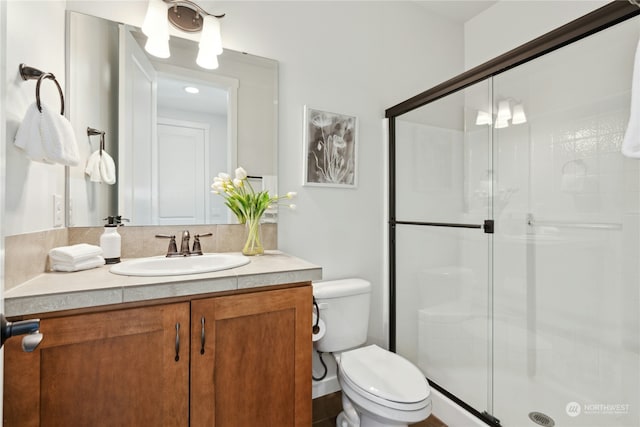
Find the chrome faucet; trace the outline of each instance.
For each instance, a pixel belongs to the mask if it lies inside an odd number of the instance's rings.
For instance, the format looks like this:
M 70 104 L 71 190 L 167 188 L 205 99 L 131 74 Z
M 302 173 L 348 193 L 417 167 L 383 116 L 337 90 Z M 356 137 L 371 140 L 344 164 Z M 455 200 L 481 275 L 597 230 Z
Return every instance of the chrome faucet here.
M 179 253 L 183 256 L 190 256 L 191 254 L 189 247 L 190 235 L 189 231 L 185 229 L 182 233 L 182 237 L 180 249 Z

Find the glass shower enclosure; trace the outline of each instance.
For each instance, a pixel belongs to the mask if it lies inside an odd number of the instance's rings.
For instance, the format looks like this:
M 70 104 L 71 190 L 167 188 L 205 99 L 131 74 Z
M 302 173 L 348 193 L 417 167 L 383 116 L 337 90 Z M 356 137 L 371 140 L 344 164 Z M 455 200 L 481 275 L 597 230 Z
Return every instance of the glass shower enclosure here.
M 471 83 L 462 76 L 426 92 L 425 103 L 413 99 L 386 112 L 390 120 L 390 174 L 391 348 L 420 367 L 432 385 L 492 425 L 513 426 L 640 427 L 640 160 L 624 157 L 620 150 L 628 121 L 634 56 L 640 33 L 640 23 L 635 6 L 615 4 L 594 13 L 617 10 L 618 18 L 596 32 L 589 28 L 576 40 L 493 72 Z M 592 16 L 573 25 L 579 28 L 595 20 Z

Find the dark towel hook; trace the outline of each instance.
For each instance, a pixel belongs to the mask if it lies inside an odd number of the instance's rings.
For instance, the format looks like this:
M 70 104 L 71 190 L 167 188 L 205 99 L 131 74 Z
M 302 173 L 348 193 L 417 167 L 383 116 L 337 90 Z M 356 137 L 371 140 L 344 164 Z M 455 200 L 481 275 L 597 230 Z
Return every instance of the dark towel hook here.
M 100 135 L 100 155 L 102 155 L 102 153 L 105 147 L 105 141 L 104 136 L 105 138 L 105 132 L 94 128 L 88 127 L 87 128 L 87 135 L 89 136 Z
M 37 79 L 36 90 L 36 98 L 38 110 L 42 113 L 42 109 L 40 95 L 40 86 L 43 79 L 48 79 L 53 80 L 57 87 L 60 96 L 61 104 L 61 110 L 60 114 L 64 116 L 64 97 L 62 89 L 55 76 L 51 73 L 45 73 L 38 69 L 28 66 L 24 64 L 20 64 L 19 69 L 20 74 L 23 80 L 30 80 Z

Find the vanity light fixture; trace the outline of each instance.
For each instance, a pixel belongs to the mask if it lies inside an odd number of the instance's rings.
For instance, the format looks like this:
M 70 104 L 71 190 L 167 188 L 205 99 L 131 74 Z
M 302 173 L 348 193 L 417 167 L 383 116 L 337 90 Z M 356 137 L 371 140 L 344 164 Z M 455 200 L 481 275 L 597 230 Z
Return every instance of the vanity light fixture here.
M 189 0 L 150 0 L 142 29 L 143 33 L 149 37 L 144 49 L 152 55 L 162 58 L 168 58 L 170 54 L 169 49 L 169 39 L 168 22 L 181 31 L 193 33 L 201 31 L 198 55 L 196 61 L 199 66 L 209 69 L 214 69 L 218 67 L 217 56 L 222 53 L 222 45 L 219 19 L 223 18 L 225 14 L 217 15 L 208 13 L 195 3 Z
M 475 123 L 477 125 L 491 125 L 492 123 L 492 118 L 490 113 L 482 110 L 478 110 Z
M 520 104 L 516 104 L 513 108 L 512 120 L 512 124 L 515 125 L 525 123 L 527 122 L 526 116 L 523 107 L 522 103 L 518 103 Z
M 509 100 L 503 100 L 498 102 L 498 110 L 496 122 L 505 122 L 513 117 L 511 112 Z
M 148 37 L 145 46 L 145 50 L 152 55 L 161 58 L 167 58 L 170 56 L 169 45 L 169 35 L 168 22 L 167 7 L 163 0 L 149 0 L 147 11 L 142 28 L 142 32 Z

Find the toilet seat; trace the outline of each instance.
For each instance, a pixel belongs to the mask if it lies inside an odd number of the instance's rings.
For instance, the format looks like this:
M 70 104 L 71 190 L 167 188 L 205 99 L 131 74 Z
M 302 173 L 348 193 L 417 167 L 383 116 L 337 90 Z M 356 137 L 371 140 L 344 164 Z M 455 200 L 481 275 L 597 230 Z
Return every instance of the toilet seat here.
M 429 402 L 430 389 L 427 381 L 421 371 L 409 361 L 398 355 L 383 349 L 375 345 L 372 345 L 341 353 L 339 367 L 344 381 L 356 392 L 369 400 L 384 406 L 401 410 L 417 410 L 425 407 Z

